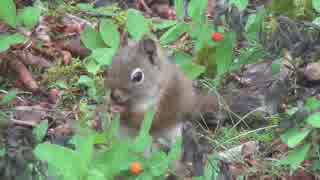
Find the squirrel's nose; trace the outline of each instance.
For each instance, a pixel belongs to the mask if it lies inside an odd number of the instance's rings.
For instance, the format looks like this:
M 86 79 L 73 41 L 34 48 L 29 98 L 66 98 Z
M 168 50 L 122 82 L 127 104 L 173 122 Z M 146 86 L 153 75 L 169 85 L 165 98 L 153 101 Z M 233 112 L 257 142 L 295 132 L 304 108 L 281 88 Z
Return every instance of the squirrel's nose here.
M 123 93 L 118 89 L 116 89 L 112 91 L 110 95 L 111 100 L 112 100 L 118 103 L 121 103 L 123 100 L 122 101 L 123 97 L 122 99 Z

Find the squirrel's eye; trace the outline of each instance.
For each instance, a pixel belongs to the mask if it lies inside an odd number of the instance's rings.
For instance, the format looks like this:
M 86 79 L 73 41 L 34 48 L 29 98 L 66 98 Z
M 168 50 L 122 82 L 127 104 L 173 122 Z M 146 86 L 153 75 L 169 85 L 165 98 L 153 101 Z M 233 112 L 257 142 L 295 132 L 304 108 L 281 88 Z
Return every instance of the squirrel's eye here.
M 136 68 L 136 69 L 132 71 L 130 78 L 132 82 L 136 83 L 140 83 L 143 82 L 144 78 L 144 74 L 142 70 L 140 68 Z

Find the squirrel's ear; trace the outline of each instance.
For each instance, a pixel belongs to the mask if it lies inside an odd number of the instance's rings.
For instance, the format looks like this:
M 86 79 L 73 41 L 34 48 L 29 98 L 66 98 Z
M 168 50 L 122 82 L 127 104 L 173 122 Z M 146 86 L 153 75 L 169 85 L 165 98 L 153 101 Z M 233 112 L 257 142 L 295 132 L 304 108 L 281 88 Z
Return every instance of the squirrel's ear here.
M 156 58 L 158 55 L 158 49 L 157 45 L 155 41 L 151 39 L 143 39 L 139 44 L 140 49 L 145 53 L 147 54 L 149 59 L 152 64 L 157 64 L 156 59 Z

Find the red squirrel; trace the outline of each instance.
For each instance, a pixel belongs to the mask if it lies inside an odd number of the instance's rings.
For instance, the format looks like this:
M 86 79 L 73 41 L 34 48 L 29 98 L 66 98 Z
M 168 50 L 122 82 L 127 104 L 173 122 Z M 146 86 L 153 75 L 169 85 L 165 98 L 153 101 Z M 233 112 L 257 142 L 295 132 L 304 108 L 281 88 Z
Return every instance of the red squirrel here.
M 123 130 L 122 134 L 126 134 L 132 136 L 137 133 L 141 124 L 145 113 L 152 106 L 154 106 L 156 113 L 154 117 L 150 133 L 155 138 L 164 138 L 171 141 L 181 134 L 182 123 L 189 118 L 202 112 L 213 111 L 217 106 L 216 97 L 200 93 L 193 85 L 192 80 L 188 79 L 175 63 L 171 62 L 158 42 L 149 38 L 146 38 L 138 42 L 130 43 L 120 49 L 113 59 L 111 66 L 107 69 L 106 76 L 106 85 L 111 91 L 110 95 L 111 111 L 120 113 L 121 121 L 121 126 Z

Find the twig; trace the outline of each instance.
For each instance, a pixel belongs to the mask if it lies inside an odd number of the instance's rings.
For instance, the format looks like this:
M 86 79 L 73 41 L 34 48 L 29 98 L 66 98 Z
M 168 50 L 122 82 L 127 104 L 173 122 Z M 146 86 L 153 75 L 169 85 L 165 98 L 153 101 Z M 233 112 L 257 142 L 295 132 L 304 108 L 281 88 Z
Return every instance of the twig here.
M 21 125 L 25 126 L 36 127 L 37 124 L 33 122 L 24 121 L 20 120 L 12 119 L 10 121 L 14 124 Z

